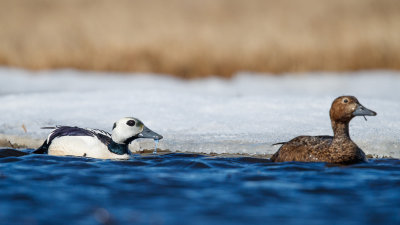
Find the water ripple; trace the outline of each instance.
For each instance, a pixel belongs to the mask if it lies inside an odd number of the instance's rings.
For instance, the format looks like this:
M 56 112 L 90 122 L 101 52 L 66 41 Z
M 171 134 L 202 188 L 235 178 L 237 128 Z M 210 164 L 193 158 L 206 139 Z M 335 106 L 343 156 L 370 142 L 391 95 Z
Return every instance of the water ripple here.
M 400 193 L 397 189 L 400 185 L 400 161 L 395 159 L 377 159 L 365 164 L 346 166 L 329 165 L 322 163 L 272 163 L 268 159 L 248 157 L 214 157 L 197 154 L 172 153 L 164 155 L 135 156 L 130 160 L 123 161 L 94 159 L 74 157 L 59 157 L 44 155 L 27 155 L 19 157 L 0 157 L 0 224 L 197 224 L 361 224 L 400 224 Z

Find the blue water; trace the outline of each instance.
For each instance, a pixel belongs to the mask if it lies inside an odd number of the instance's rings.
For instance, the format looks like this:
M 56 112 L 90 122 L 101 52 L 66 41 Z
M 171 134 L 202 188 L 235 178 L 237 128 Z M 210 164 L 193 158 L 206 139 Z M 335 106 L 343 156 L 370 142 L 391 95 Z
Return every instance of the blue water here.
M 321 163 L 272 163 L 265 159 L 246 157 L 233 158 L 219 157 L 215 158 L 192 154 L 167 154 L 163 155 L 137 156 L 130 161 L 117 161 L 70 157 L 59 157 L 44 155 L 31 155 L 0 158 L 0 224 L 152 224 L 156 225 L 167 224 L 319 224 L 400 224 L 400 161 L 393 159 L 376 159 L 367 164 L 348 166 L 332 166 Z

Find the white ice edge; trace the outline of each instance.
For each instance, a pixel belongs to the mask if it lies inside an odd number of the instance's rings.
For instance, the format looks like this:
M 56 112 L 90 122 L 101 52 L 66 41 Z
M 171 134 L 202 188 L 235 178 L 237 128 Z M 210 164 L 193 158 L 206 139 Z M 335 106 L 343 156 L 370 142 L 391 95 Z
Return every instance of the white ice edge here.
M 159 148 L 175 151 L 260 154 L 271 154 L 280 147 L 271 145 L 276 142 L 286 141 L 298 135 L 332 135 L 328 113 L 331 102 L 335 97 L 348 94 L 356 96 L 363 105 L 377 112 L 379 116 L 367 118 L 367 122 L 362 118 L 355 118 L 350 125 L 350 132 L 353 139 L 367 154 L 400 158 L 400 121 L 398 115 L 400 111 L 400 73 L 391 71 L 364 71 L 338 74 L 330 73 L 288 74 L 281 76 L 265 76 L 261 74 L 240 73 L 230 80 L 211 78 L 185 81 L 169 77 L 149 74 L 135 74 L 131 76 L 124 74 L 112 74 L 64 70 L 34 72 L 0 67 L 0 133 L 10 135 L 26 136 L 45 139 L 49 131 L 39 127 L 57 125 L 70 125 L 111 130 L 113 122 L 123 116 L 134 116 L 141 119 L 148 127 L 164 136 L 159 144 Z M 154 144 L 153 140 L 140 140 L 141 148 L 153 149 Z M 22 124 L 27 129 L 25 134 Z

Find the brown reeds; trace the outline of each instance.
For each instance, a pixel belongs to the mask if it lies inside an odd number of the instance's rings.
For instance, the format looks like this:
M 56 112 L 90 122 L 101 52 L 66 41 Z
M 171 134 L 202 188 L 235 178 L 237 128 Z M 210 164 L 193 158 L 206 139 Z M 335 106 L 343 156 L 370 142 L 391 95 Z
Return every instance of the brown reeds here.
M 213 75 L 229 76 L 238 71 L 251 71 L 277 73 L 323 70 L 335 71 L 369 69 L 400 69 L 400 0 L 222 0 L 27 0 L 0 0 L 0 64 L 32 69 L 71 68 L 90 70 L 152 72 L 171 74 L 186 78 Z

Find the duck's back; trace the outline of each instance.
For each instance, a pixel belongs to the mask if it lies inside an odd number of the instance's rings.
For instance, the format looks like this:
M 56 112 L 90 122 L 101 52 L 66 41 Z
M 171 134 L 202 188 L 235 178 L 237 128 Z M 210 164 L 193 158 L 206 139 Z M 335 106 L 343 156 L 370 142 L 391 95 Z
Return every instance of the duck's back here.
M 326 161 L 326 158 L 329 157 L 326 150 L 327 150 L 332 142 L 333 138 L 332 136 L 299 136 L 286 143 L 281 143 L 283 144 L 277 152 L 271 157 L 271 161 L 275 162 L 296 161 L 311 162 L 315 162 Z

